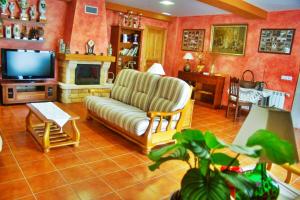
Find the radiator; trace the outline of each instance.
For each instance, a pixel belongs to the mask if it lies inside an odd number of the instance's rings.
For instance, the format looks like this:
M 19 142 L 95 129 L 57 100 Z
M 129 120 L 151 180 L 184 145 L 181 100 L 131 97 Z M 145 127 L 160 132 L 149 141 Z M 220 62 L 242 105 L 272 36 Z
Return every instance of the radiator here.
M 272 93 L 270 97 L 269 98 L 269 106 L 272 107 L 277 107 L 275 108 L 283 109 L 284 107 L 286 93 L 284 92 L 276 91 L 272 91 Z

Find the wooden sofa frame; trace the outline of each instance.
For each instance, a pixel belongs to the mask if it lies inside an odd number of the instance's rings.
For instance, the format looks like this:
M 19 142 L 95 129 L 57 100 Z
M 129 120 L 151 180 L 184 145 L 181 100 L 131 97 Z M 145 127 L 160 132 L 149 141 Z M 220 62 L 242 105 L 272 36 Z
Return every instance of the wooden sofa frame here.
M 120 127 L 116 124 L 97 116 L 97 114 L 87 109 L 87 115 L 86 120 L 94 120 L 98 122 L 112 130 L 118 133 L 127 139 L 135 143 L 142 148 L 142 152 L 145 154 L 149 153 L 153 147 L 173 142 L 172 138 L 175 133 L 179 132 L 185 128 L 191 128 L 184 125 L 187 114 L 193 114 L 189 112 L 191 112 L 193 107 L 194 102 L 191 98 L 192 90 L 192 86 L 189 95 L 189 99 L 184 108 L 173 112 L 148 112 L 147 115 L 150 119 L 150 122 L 146 131 L 143 135 L 139 136 L 129 132 Z M 172 130 L 172 118 L 179 113 L 180 117 L 176 124 L 175 129 Z M 165 131 L 161 131 L 162 124 L 164 119 L 168 118 L 168 123 Z M 157 127 L 154 132 L 152 132 L 154 121 L 158 119 L 159 117 L 159 123 Z

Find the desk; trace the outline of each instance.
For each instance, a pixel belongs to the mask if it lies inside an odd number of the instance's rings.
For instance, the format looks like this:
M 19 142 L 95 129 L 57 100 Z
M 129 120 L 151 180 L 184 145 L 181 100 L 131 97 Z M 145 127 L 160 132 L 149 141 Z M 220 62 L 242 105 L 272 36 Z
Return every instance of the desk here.
M 222 96 L 224 85 L 225 79 L 226 78 L 222 76 L 208 75 L 203 75 L 202 73 L 196 72 L 189 72 L 179 71 L 178 76 L 180 79 L 184 80 L 195 87 L 193 93 L 193 98 L 195 99 L 195 103 L 198 104 L 214 108 L 220 108 L 221 106 Z

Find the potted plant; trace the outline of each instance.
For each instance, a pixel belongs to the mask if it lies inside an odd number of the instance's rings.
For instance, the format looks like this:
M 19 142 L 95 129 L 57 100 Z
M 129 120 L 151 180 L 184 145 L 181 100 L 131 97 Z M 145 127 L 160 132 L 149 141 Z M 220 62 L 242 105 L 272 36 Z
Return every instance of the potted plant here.
M 267 194 L 264 188 L 258 189 L 261 182 L 270 180 L 265 173 L 265 163 L 258 163 L 255 169 L 249 173 L 240 173 L 231 170 L 233 166 L 239 167 L 239 156 L 244 155 L 255 158 L 268 158 L 269 161 L 278 164 L 290 163 L 291 164 L 295 162 L 295 157 L 292 145 L 285 141 L 280 139 L 278 136 L 267 130 L 259 130 L 252 135 L 248 140 L 246 146 L 231 145 L 224 142 L 215 137 L 215 135 L 209 132 L 203 133 L 198 130 L 184 130 L 183 132 L 174 134 L 173 139 L 177 142 L 157 150 L 152 150 L 148 156 L 154 163 L 148 167 L 153 171 L 159 168 L 160 165 L 170 160 L 180 160 L 186 162 L 190 168 L 183 177 L 180 190 L 176 192 L 172 195 L 171 199 L 195 200 L 202 199 L 225 200 L 230 199 L 230 185 L 236 189 L 236 199 L 264 199 L 257 196 Z M 269 190 L 274 190 L 272 195 L 278 196 L 279 192 L 279 187 L 271 184 L 270 188 L 265 189 L 271 194 Z M 221 152 L 225 147 L 236 153 L 235 158 Z M 273 199 L 268 197 L 267 199 Z

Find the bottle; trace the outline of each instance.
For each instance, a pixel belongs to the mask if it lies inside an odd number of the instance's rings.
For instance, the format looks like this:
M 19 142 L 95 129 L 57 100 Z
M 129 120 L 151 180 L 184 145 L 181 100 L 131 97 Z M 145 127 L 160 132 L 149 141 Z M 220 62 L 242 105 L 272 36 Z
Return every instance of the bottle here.
M 107 49 L 107 54 L 108 56 L 112 56 L 112 45 L 110 43 Z

